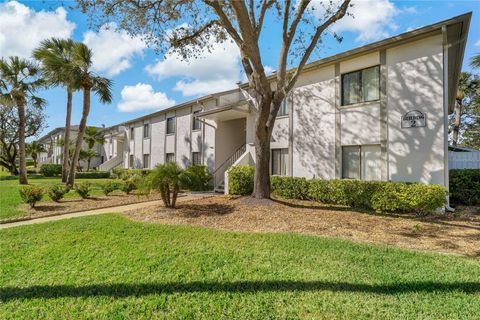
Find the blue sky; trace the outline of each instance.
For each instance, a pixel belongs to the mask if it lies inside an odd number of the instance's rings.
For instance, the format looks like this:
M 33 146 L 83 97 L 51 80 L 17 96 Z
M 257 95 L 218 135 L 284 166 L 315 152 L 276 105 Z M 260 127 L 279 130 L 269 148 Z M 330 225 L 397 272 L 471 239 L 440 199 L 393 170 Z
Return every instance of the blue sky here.
M 139 39 L 131 39 L 125 34 L 112 28 L 105 28 L 101 30 L 90 30 L 86 16 L 68 8 L 69 3 L 63 8 L 58 8 L 58 2 L 40 1 L 3 1 L 0 5 L 0 53 L 4 56 L 12 55 L 29 56 L 32 48 L 43 39 L 53 36 L 60 37 L 69 37 L 87 43 L 94 51 L 94 67 L 99 74 L 111 78 L 114 82 L 113 94 L 114 100 L 111 105 L 101 105 L 96 98 L 92 95 L 92 107 L 88 121 L 89 125 L 111 125 L 162 109 L 209 93 L 235 87 L 235 83 L 243 78 L 238 58 L 238 51 L 232 43 L 219 46 L 210 54 L 205 53 L 202 59 L 186 62 L 173 54 L 167 53 L 167 57 L 157 55 Z M 469 70 L 468 61 L 473 54 L 480 53 L 480 1 L 394 1 L 390 0 L 364 1 L 354 1 L 354 18 L 349 18 L 333 28 L 345 39 L 340 44 L 330 36 L 325 37 L 321 47 L 313 59 L 321 58 L 397 34 L 472 11 L 473 15 L 466 50 L 464 70 Z M 65 106 L 66 94 L 62 88 L 54 88 L 38 93 L 48 101 L 46 111 L 48 127 L 44 132 L 64 125 Z M 279 43 L 277 23 L 274 19 L 268 19 L 268 27 L 263 34 L 262 43 L 263 62 L 273 70 L 277 62 Z M 77 124 L 81 116 L 81 93 L 76 93 L 74 99 L 74 108 L 72 123 Z

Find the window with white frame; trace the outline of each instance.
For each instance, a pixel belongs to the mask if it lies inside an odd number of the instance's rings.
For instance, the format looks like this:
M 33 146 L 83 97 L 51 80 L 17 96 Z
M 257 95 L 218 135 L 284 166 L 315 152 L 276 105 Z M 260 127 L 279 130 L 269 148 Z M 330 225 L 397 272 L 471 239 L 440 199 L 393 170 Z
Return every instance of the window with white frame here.
M 150 155 L 148 154 L 144 154 L 143 157 L 143 168 L 149 168 L 150 166 Z
M 192 130 L 200 130 L 201 128 L 201 122 L 198 116 L 198 115 L 200 112 L 200 110 L 193 112 L 193 119 Z
M 342 74 L 342 105 L 344 106 L 353 104 L 378 100 L 380 93 L 380 70 L 379 65 L 361 70 Z
M 287 175 L 288 159 L 288 148 L 284 148 L 280 149 L 272 149 L 271 152 L 271 171 L 272 175 L 278 175 L 283 176 Z
M 166 163 L 175 162 L 175 154 L 173 153 L 166 153 L 165 162 Z
M 167 118 L 167 123 L 166 134 L 171 134 L 175 133 L 175 117 L 169 117 L 171 118 Z
M 149 138 L 150 136 L 150 128 L 148 123 L 145 123 L 143 126 L 143 138 Z
M 361 146 L 346 146 L 342 147 L 342 178 L 346 179 L 377 180 L 381 180 L 381 152 L 380 145 L 363 145 Z
M 192 152 L 192 165 L 197 166 L 195 165 L 200 165 L 201 163 L 201 159 L 200 152 Z

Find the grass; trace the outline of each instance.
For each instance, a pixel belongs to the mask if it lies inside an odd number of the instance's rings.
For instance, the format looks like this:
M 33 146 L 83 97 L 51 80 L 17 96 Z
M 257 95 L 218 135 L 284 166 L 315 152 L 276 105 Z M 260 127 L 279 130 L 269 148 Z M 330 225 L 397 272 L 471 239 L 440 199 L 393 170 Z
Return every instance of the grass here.
M 177 319 L 293 319 L 297 318 L 322 319 L 477 319 L 480 308 L 480 260 L 456 256 L 422 253 L 385 247 L 356 244 L 347 241 L 290 234 L 234 233 L 195 227 L 159 225 L 134 222 L 117 215 L 101 215 L 0 230 L 0 319 L 66 318 L 133 319 L 170 318 Z
M 18 209 L 18 207 L 22 202 L 19 192 L 20 186 L 17 179 L 13 180 L 0 180 L 0 220 L 18 218 L 28 214 Z M 40 185 L 46 187 L 53 184 L 60 184 L 62 179 L 58 177 L 54 178 L 34 177 L 29 179 L 29 183 L 33 185 Z M 98 196 L 103 195 L 99 185 L 111 179 L 75 179 L 76 183 L 88 181 L 92 183 L 93 190 L 92 191 L 91 196 Z M 80 198 L 78 194 L 73 190 L 65 195 L 65 198 Z M 50 199 L 46 193 L 41 201 L 50 201 Z

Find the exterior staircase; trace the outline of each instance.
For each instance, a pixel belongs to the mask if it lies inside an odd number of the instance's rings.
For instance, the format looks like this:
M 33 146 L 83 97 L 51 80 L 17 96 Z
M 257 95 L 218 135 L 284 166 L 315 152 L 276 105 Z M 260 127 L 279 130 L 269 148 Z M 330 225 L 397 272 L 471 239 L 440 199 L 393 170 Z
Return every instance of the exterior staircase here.
M 116 156 L 103 163 L 99 166 L 99 170 L 102 171 L 110 171 L 122 165 L 123 163 L 123 157 L 121 154 L 117 154 Z
M 214 180 L 214 191 L 220 193 L 224 193 L 225 187 L 224 175 L 227 170 L 246 152 L 246 143 L 237 148 L 231 156 L 227 159 L 213 172 Z

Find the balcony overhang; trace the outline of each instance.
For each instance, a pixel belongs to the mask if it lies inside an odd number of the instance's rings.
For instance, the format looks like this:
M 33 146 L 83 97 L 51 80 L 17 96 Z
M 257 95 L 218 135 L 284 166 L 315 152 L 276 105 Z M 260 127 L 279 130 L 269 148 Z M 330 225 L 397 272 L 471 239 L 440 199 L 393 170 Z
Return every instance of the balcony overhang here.
M 198 114 L 198 117 L 205 119 L 217 121 L 225 121 L 243 118 L 247 116 L 250 111 L 247 101 L 241 101 L 232 104 L 206 111 L 204 111 Z

